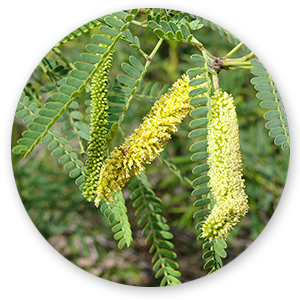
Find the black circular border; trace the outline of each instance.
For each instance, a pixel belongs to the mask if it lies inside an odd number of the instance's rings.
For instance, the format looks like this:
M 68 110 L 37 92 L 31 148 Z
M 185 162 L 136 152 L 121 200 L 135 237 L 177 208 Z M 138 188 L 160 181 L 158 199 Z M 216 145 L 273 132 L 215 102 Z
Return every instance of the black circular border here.
M 277 238 L 287 221 L 287 203 L 281 199 L 273 216 L 261 234 L 252 244 L 248 249 L 230 263 L 211 275 L 198 279 L 206 286 L 218 287 L 232 280 L 244 272 L 263 256 Z M 17 217 L 23 230 L 36 248 L 53 266 L 70 278 L 87 287 L 94 287 L 100 283 L 98 278 L 88 273 L 77 267 L 63 257 L 49 245 L 32 223 L 23 206 L 21 200 L 17 202 Z M 238 25 L 226 18 L 218 14 L 204 9 L 200 9 L 197 14 L 221 26 L 244 42 L 256 55 L 262 62 L 268 70 L 276 84 L 283 99 L 287 99 L 287 81 L 280 68 L 265 48 L 252 36 Z M 91 20 L 100 16 L 98 10 L 87 14 L 73 21 L 64 27 L 48 40 L 44 44 L 36 53 L 32 58 L 22 73 L 17 84 L 17 97 L 19 97 L 29 77 L 39 62 L 47 53 L 56 44 L 65 36 L 78 27 Z M 193 283 L 199 284 L 198 280 Z M 107 280 L 105 283 L 110 284 Z M 102 10 L 101 15 L 104 15 Z

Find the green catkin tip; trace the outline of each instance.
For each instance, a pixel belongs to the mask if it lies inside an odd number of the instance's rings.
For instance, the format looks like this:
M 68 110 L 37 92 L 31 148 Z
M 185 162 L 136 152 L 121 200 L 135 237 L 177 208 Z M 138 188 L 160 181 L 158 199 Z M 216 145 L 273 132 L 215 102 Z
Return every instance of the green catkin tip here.
M 202 237 L 212 240 L 219 238 L 225 238 L 232 229 L 247 212 L 248 210 L 247 196 L 245 192 L 244 180 L 242 177 L 242 164 L 239 139 L 238 121 L 232 96 L 221 90 L 217 90 L 211 98 L 211 117 L 208 126 L 208 148 L 207 148 L 209 155 L 207 161 L 210 167 L 208 174 L 210 178 L 210 188 L 216 202 L 210 214 L 206 219 L 202 229 Z
M 108 74 L 111 64 L 113 52 L 111 52 L 106 58 L 99 70 L 93 76 L 91 88 L 91 104 L 92 110 L 91 110 L 90 133 L 90 138 L 88 148 L 88 158 L 86 162 L 86 167 L 85 182 L 83 190 L 83 195 L 88 201 L 92 201 L 96 195 L 97 183 L 99 179 L 100 170 L 104 159 L 106 144 L 108 110 L 107 89 L 109 80 L 108 78 Z

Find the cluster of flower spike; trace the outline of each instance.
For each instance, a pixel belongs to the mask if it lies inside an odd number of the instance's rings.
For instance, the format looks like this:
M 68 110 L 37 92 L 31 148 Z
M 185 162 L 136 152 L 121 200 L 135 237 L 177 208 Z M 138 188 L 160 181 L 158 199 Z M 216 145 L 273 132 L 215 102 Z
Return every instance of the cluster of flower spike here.
M 112 53 L 110 53 L 104 61 L 98 71 L 93 76 L 91 88 L 91 105 L 92 109 L 91 113 L 90 132 L 90 137 L 88 149 L 88 158 L 86 162 L 86 168 L 87 166 L 83 195 L 89 201 L 93 200 L 96 194 L 97 184 L 101 168 L 105 154 L 106 144 L 108 108 L 107 98 L 108 86 L 108 72 L 110 68 L 112 59 Z
M 244 190 L 245 189 L 244 180 L 242 177 L 242 163 L 240 149 L 238 123 L 233 98 L 221 90 L 217 90 L 211 99 L 211 117 L 208 126 L 208 163 L 210 168 L 208 172 L 210 179 L 210 188 L 216 202 L 210 214 L 204 222 L 202 236 L 211 240 L 214 240 L 219 237 L 225 238 L 230 231 L 248 211 L 247 196 Z
M 177 130 L 176 126 L 181 123 L 191 110 L 192 106 L 189 103 L 190 100 L 189 93 L 192 89 L 189 85 L 189 76 L 184 76 L 172 85 L 167 94 L 163 95 L 155 103 L 148 115 L 144 118 L 143 122 L 130 137 L 126 138 L 123 144 L 118 149 L 117 147 L 112 151 L 101 169 L 97 192 L 97 197 L 94 204 L 98 205 L 101 198 L 108 202 L 113 202 L 113 193 L 117 190 L 121 190 L 122 188 L 132 175 L 138 175 L 144 170 L 146 165 L 151 163 L 163 150 L 164 146 L 171 137 L 171 133 L 173 133 Z

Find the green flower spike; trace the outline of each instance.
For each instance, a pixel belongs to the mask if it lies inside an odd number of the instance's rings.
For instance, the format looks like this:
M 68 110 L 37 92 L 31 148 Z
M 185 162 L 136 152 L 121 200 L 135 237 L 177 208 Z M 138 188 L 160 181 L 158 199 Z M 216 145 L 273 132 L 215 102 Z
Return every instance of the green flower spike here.
M 86 168 L 87 166 L 83 195 L 88 201 L 92 201 L 96 195 L 97 183 L 99 179 L 100 169 L 104 160 L 106 143 L 108 110 L 107 89 L 109 80 L 108 77 L 108 73 L 111 65 L 112 57 L 112 53 L 110 53 L 100 68 L 95 74 L 92 80 L 91 91 L 91 105 L 92 109 L 91 113 L 90 132 L 90 137 L 88 149 L 88 158 L 86 162 Z
M 206 219 L 202 229 L 202 236 L 210 240 L 214 240 L 219 237 L 224 238 L 228 235 L 230 231 L 248 211 L 247 196 L 245 192 L 244 180 L 242 177 L 242 163 L 240 150 L 238 121 L 232 96 L 221 90 L 217 90 L 211 98 L 211 117 L 208 126 L 208 163 L 210 168 L 208 172 L 210 179 L 210 188 L 216 202 L 210 214 Z
M 102 168 L 100 174 L 100 179 L 98 184 L 97 197 L 95 203 L 97 206 L 102 198 L 107 202 L 114 202 L 114 193 L 122 188 L 132 175 L 138 175 L 145 169 L 145 165 L 149 164 L 163 151 L 163 147 L 171 137 L 170 133 L 174 133 L 177 129 L 176 126 L 181 123 L 183 119 L 187 116 L 193 107 L 189 103 L 190 100 L 189 93 L 192 89 L 189 85 L 189 77 L 183 74 L 183 77 L 173 84 L 166 95 L 162 95 L 160 99 L 156 101 L 148 115 L 144 119 L 143 123 L 135 131 L 130 137 L 126 138 L 124 142 L 119 148 L 115 148 L 110 154 Z

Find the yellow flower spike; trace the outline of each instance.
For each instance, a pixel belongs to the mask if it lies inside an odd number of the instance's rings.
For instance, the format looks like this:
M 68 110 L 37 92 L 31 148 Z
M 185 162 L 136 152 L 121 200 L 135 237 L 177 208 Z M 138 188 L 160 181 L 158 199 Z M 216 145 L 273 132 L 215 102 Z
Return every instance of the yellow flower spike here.
M 176 126 L 180 124 L 193 108 L 189 102 L 191 98 L 189 94 L 194 87 L 189 86 L 190 79 L 187 75 L 183 75 L 182 78 L 175 82 L 166 94 L 161 96 L 159 100 L 156 101 L 148 115 L 144 118 L 143 122 L 130 137 L 126 138 L 124 142 L 119 148 L 115 148 L 110 154 L 103 165 L 100 172 L 100 179 L 98 183 L 97 196 L 95 203 L 97 206 L 102 198 L 107 202 L 114 202 L 113 193 L 122 188 L 132 175 L 138 175 L 144 170 L 146 165 L 149 164 L 162 152 L 165 145 L 171 137 L 171 134 L 177 130 Z
M 214 240 L 219 237 L 225 238 L 236 224 L 239 222 L 240 218 L 246 214 L 248 210 L 247 196 L 245 192 L 245 185 L 242 176 L 242 162 L 240 150 L 238 122 L 234 104 L 232 96 L 221 90 L 217 90 L 211 98 L 211 117 L 208 126 L 208 137 L 207 135 L 208 145 L 207 150 L 209 154 L 207 161 L 210 168 L 208 172 L 210 187 L 212 193 L 216 201 L 211 213 L 206 219 L 202 229 L 202 236 L 210 240 Z

